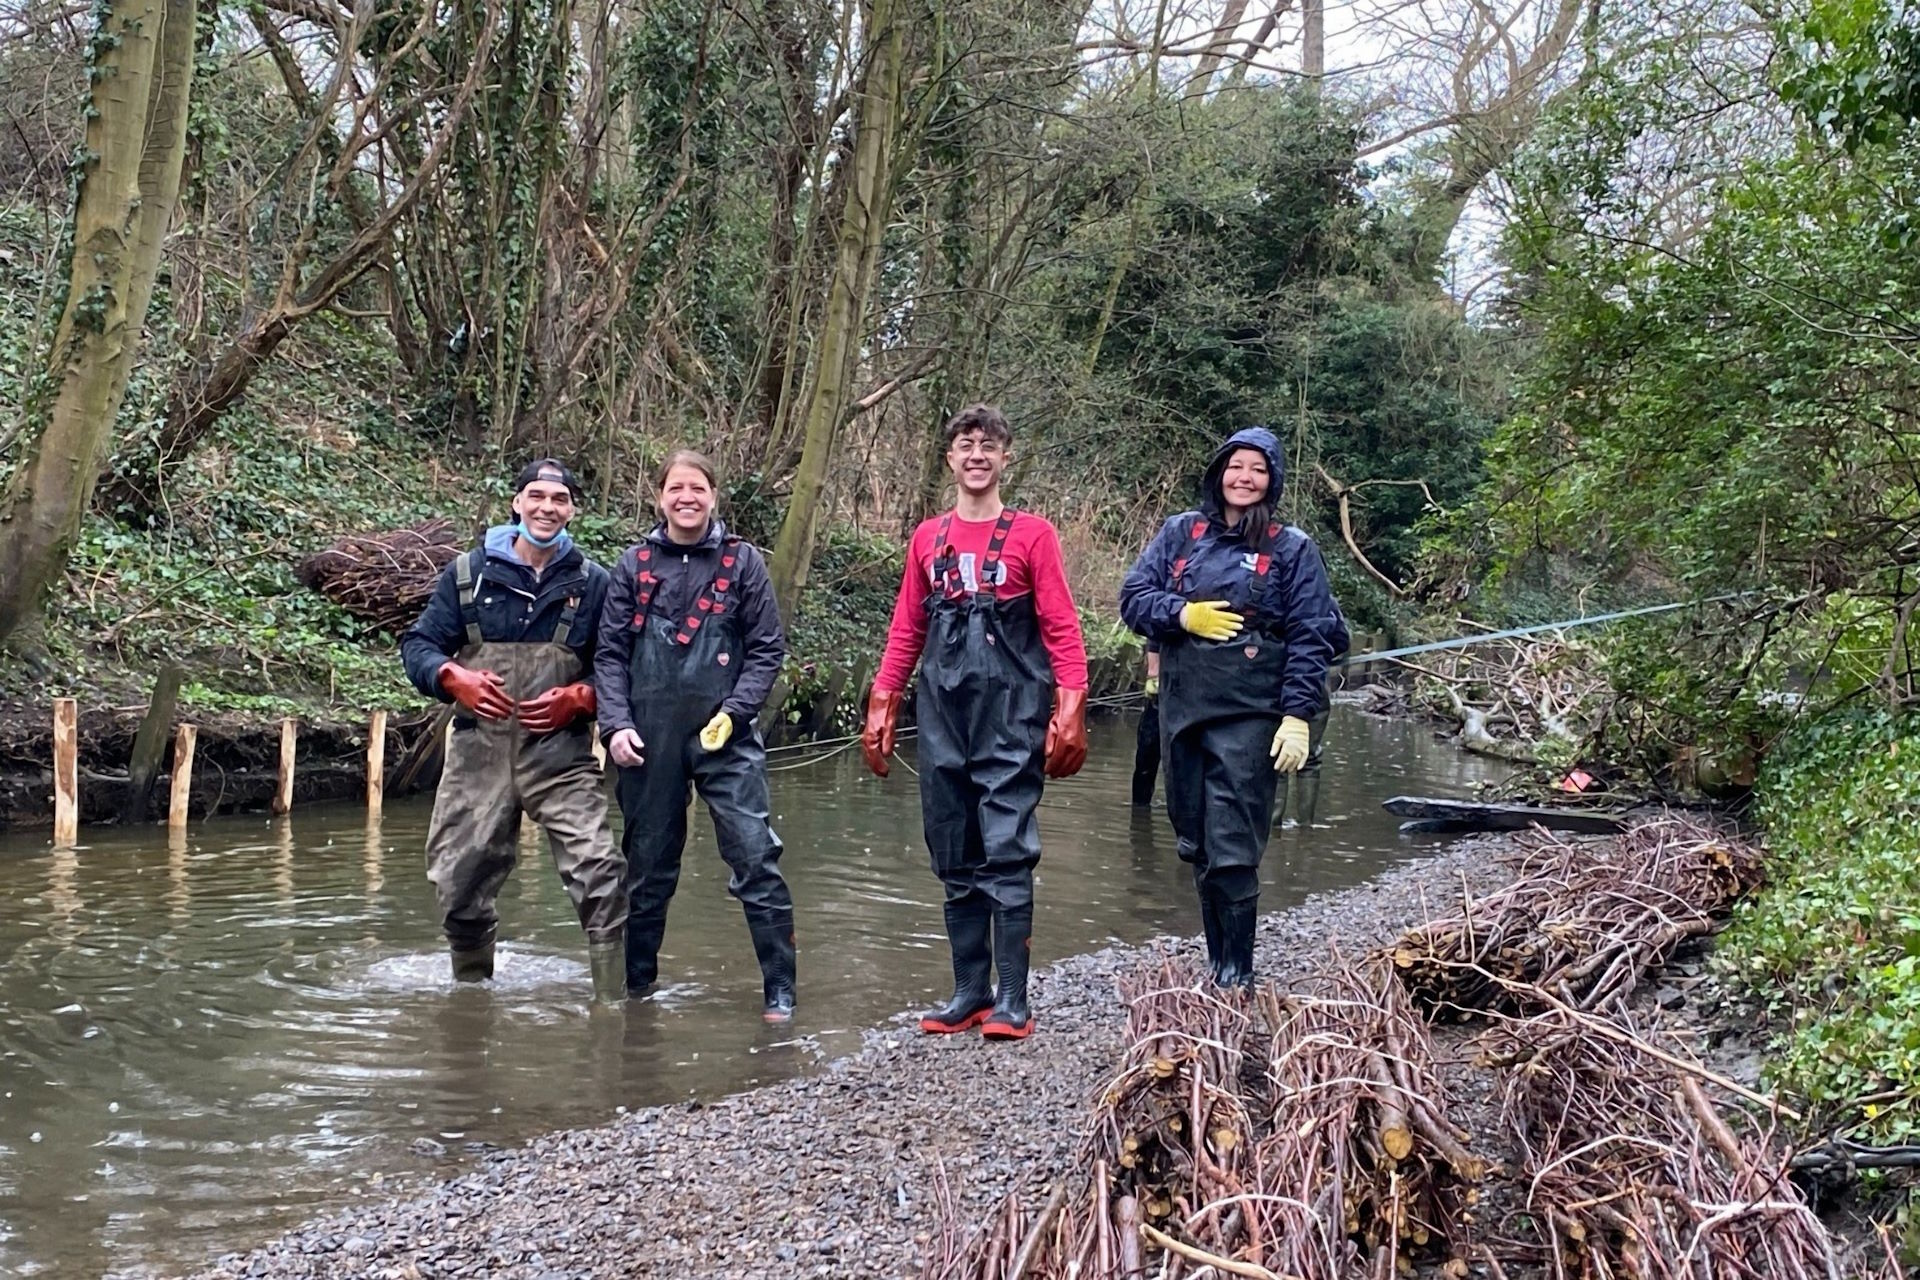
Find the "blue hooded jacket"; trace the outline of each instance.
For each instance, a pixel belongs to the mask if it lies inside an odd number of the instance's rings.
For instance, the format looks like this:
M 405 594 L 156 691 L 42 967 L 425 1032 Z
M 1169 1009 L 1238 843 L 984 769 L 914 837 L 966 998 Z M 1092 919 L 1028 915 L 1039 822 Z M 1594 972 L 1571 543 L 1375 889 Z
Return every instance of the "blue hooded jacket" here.
M 1333 598 L 1322 558 L 1312 539 L 1296 526 L 1283 526 L 1270 548 L 1263 548 L 1265 530 L 1227 527 L 1221 480 L 1229 457 L 1240 448 L 1258 449 L 1266 458 L 1270 475 L 1269 500 L 1279 498 L 1286 473 L 1278 439 L 1263 426 L 1236 431 L 1216 452 L 1205 473 L 1203 507 L 1169 518 L 1127 574 L 1120 592 L 1121 616 L 1128 627 L 1151 642 L 1165 644 L 1183 639 L 1180 612 L 1191 601 L 1222 600 L 1247 617 L 1248 625 L 1285 640 L 1288 653 L 1280 715 L 1307 719 L 1325 709 L 1327 669 L 1350 644 L 1345 620 Z M 1255 570 L 1263 549 L 1271 556 L 1268 572 L 1262 584 Z M 1173 587 L 1174 564 L 1185 559 L 1179 591 Z M 1204 519 L 1207 525 L 1197 540 L 1191 535 L 1196 523 Z

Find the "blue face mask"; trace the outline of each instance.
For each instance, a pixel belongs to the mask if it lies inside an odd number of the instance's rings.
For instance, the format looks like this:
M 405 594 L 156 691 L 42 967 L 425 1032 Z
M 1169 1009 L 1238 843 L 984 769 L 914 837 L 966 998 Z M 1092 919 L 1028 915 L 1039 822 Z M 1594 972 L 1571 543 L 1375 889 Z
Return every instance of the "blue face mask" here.
M 568 536 L 564 527 L 556 531 L 552 538 L 542 539 L 534 534 L 527 525 L 517 520 L 514 526 L 516 536 L 543 550 L 555 546 Z

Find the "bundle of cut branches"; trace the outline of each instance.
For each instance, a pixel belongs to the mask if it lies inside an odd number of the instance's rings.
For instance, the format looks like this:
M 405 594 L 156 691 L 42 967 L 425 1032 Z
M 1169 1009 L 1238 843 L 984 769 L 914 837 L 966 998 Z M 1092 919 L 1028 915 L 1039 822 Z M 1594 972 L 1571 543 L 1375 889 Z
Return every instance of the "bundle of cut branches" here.
M 1500 1027 L 1488 1036 L 1489 1053 L 1512 1066 L 1503 1074 L 1500 1097 L 1503 1117 L 1521 1151 L 1527 1210 L 1547 1240 L 1549 1277 L 1600 1280 L 1748 1280 L 1756 1277 L 1837 1280 L 1842 1276 L 1899 1275 L 1885 1260 L 1841 1259 L 1841 1249 L 1787 1178 L 1789 1154 L 1767 1123 L 1742 1110 L 1717 1106 L 1701 1081 L 1719 1078 L 1637 1037 L 1625 1023 L 1614 1021 L 1611 1035 L 1595 1034 L 1596 1019 L 1564 1008 Z
M 1265 1072 L 1269 1103 L 1252 1164 L 1254 1192 L 1226 1218 L 1228 1227 L 1240 1218 L 1248 1250 L 1276 1274 L 1305 1277 L 1364 1276 L 1384 1280 L 1409 1272 L 1414 1261 L 1448 1261 L 1449 1274 L 1465 1274 L 1464 1238 L 1472 1223 L 1470 1204 L 1485 1165 L 1466 1150 L 1468 1135 L 1449 1126 L 1428 1032 L 1388 963 L 1378 957 L 1357 964 L 1335 963 L 1307 993 L 1263 996 L 1263 1020 L 1274 1028 Z M 1235 1244 L 1239 1233 L 1222 1232 Z
M 1388 1280 L 1419 1256 L 1465 1272 L 1462 1241 L 1473 1182 L 1483 1169 L 1448 1122 L 1428 1034 L 1387 964 L 1378 958 L 1355 964 L 1335 956 L 1327 973 L 1305 991 L 1283 995 L 1270 989 L 1253 998 L 1219 993 L 1190 968 L 1166 965 L 1127 984 L 1129 1047 L 1123 1069 L 1095 1100 L 1092 1129 L 1076 1170 L 1031 1217 L 1016 1193 L 983 1223 L 961 1224 L 942 1183 L 935 1193 L 944 1212 L 923 1273 L 929 1280 L 1119 1280 L 1148 1275 L 1235 1275 L 1270 1280 Z
M 295 571 L 299 580 L 357 618 L 396 635 L 418 619 L 443 570 L 462 550 L 450 520 L 435 519 L 398 531 L 346 535 L 327 549 L 302 559 Z
M 1465 1020 L 1483 1011 L 1525 1011 L 1527 990 L 1536 986 L 1575 1008 L 1595 1010 L 1621 1000 L 1686 941 L 1712 932 L 1736 899 L 1760 882 L 1760 859 L 1756 849 L 1718 829 L 1687 817 L 1671 815 L 1639 825 L 1615 840 L 1573 843 L 1537 832 L 1519 859 L 1516 880 L 1491 894 L 1466 900 L 1458 914 L 1407 931 L 1389 952 L 1415 1003 L 1434 1016 Z

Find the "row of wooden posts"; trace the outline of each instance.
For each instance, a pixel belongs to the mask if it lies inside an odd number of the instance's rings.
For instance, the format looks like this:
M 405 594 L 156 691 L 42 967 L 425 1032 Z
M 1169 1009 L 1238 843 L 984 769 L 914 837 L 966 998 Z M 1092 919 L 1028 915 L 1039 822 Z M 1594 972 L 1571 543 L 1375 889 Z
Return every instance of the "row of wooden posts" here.
M 53 846 L 68 849 L 78 843 L 79 793 L 77 702 L 70 697 L 54 700 L 53 719 L 54 789 L 54 819 Z M 197 728 L 185 723 L 176 729 L 168 815 L 168 829 L 183 830 L 188 823 Z M 366 801 L 370 816 L 381 813 L 386 779 L 385 754 L 389 712 L 384 709 L 370 712 L 366 757 Z M 297 753 L 298 719 L 290 717 L 281 721 L 276 787 L 270 810 L 277 815 L 287 815 L 292 809 Z M 604 766 L 605 753 L 596 724 L 592 729 L 592 747 L 597 760 Z M 400 785 L 407 786 L 407 769 L 403 767 Z M 451 724 L 439 723 L 435 727 L 448 732 Z M 135 755 L 142 754 L 136 741 Z
M 53 847 L 71 848 L 78 843 L 79 797 L 77 702 L 71 698 L 58 698 L 53 706 L 54 802 Z M 170 829 L 184 829 L 188 823 L 197 728 L 185 723 L 176 729 L 167 824 Z M 370 713 L 366 758 L 366 799 L 369 813 L 379 813 L 383 802 L 388 711 L 381 709 Z M 274 814 L 286 815 L 292 808 L 297 752 L 297 719 L 284 718 L 281 727 L 276 789 L 271 807 Z

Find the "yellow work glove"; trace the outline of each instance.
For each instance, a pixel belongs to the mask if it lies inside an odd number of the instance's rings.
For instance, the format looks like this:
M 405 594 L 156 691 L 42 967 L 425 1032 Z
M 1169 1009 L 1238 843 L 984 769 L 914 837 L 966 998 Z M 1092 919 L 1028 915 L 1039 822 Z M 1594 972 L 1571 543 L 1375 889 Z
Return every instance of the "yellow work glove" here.
M 1159 690 L 1159 677 L 1149 677 L 1144 681 L 1143 692 L 1145 697 L 1150 700 L 1157 697 Z
M 1179 616 L 1180 624 L 1184 630 L 1200 638 L 1212 641 L 1229 641 L 1243 631 L 1244 619 L 1241 615 L 1229 609 L 1226 601 L 1203 601 L 1189 603 L 1183 607 Z
M 1284 774 L 1294 774 L 1307 762 L 1310 742 L 1310 730 L 1307 722 L 1296 717 L 1288 716 L 1283 719 L 1274 737 L 1270 753 L 1273 759 L 1275 771 Z
M 700 732 L 699 740 L 703 750 L 710 752 L 719 751 L 730 739 L 734 728 L 732 717 L 724 710 L 717 713 Z

